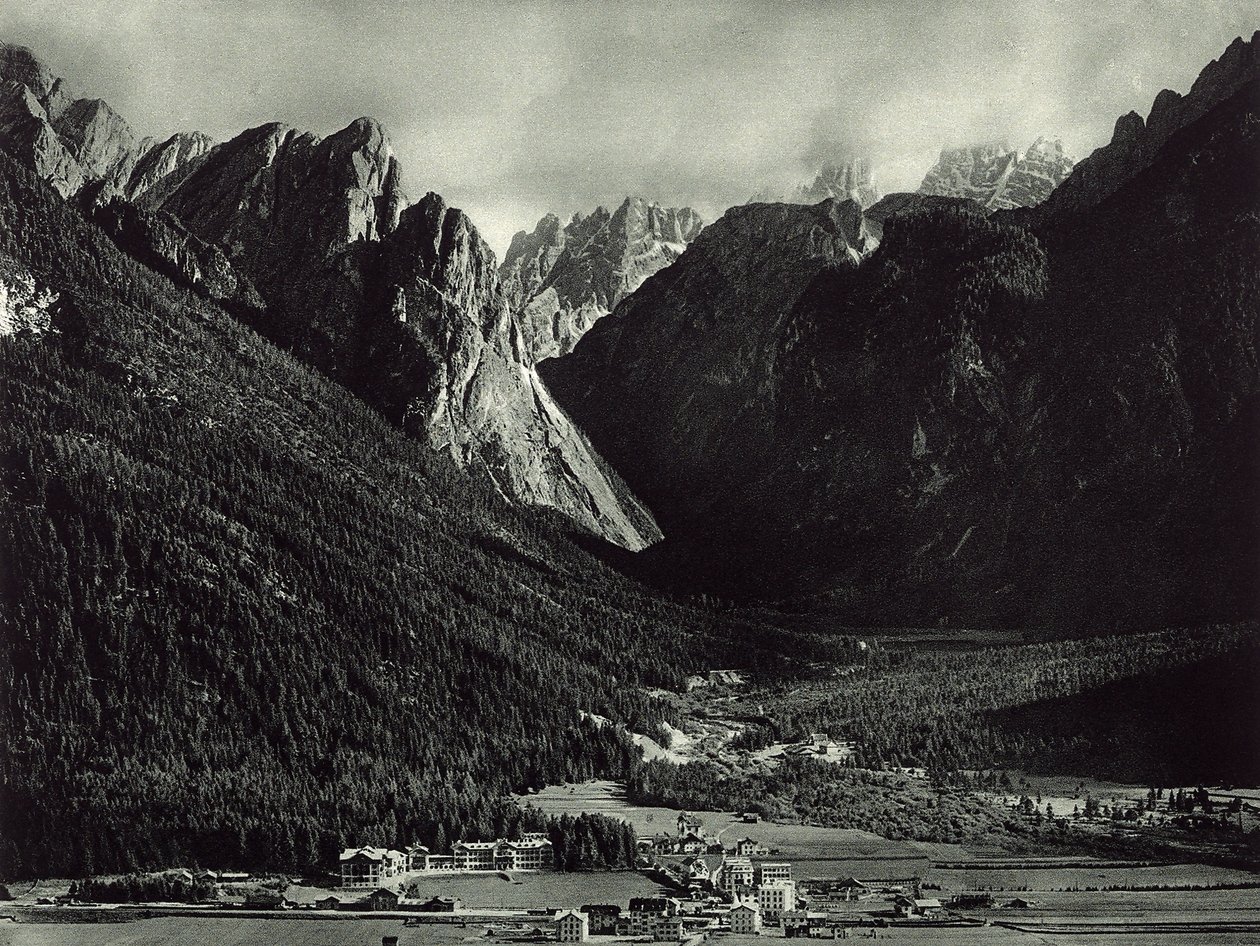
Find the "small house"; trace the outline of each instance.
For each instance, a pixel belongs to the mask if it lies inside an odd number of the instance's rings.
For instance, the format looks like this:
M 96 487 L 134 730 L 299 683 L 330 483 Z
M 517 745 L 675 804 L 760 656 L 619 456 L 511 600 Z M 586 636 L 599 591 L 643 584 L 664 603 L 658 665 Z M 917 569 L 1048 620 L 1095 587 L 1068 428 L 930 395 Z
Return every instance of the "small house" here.
M 693 833 L 685 836 L 678 846 L 678 850 L 683 854 L 690 855 L 702 854 L 706 852 L 708 846 L 706 841 L 697 834 Z
M 651 926 L 650 934 L 653 941 L 660 942 L 678 942 L 683 938 L 684 922 L 681 916 L 656 917 Z
M 315 900 L 315 908 L 320 910 L 333 911 L 340 909 L 341 901 L 339 897 L 331 895 Z
M 701 820 L 685 812 L 679 814 L 677 821 L 677 833 L 679 837 L 684 837 L 689 834 L 699 834 L 702 830 L 702 824 Z
M 410 872 L 424 871 L 428 869 L 428 859 L 431 852 L 427 847 L 421 844 L 414 844 L 406 851 L 406 870 Z
M 362 902 L 365 908 L 375 912 L 397 910 L 401 898 L 397 892 L 384 888 L 378 888 L 368 895 Z
M 420 912 L 441 913 L 455 913 L 460 907 L 461 903 L 458 898 L 453 898 L 436 896 L 418 905 L 414 908 Z

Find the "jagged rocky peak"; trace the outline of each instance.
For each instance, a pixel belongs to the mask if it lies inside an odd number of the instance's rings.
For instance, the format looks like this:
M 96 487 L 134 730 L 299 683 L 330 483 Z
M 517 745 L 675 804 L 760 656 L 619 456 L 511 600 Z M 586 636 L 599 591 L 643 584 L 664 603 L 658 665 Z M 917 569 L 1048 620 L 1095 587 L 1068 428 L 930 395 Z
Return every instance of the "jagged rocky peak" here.
M 401 213 L 395 238 L 389 242 L 387 271 L 402 284 L 415 284 L 418 279 L 432 290 L 442 294 L 462 313 L 488 312 L 496 324 L 500 322 L 503 306 L 497 280 L 494 254 L 463 211 L 449 206 L 440 195 L 430 191 L 419 201 Z
M 192 172 L 161 200 L 160 206 L 181 218 L 200 237 L 240 248 L 246 254 L 285 248 L 291 263 L 321 261 L 357 240 L 373 240 L 394 230 L 407 199 L 401 187 L 400 170 L 388 138 L 378 121 L 361 118 L 326 139 L 276 123 L 255 127 L 205 154 Z
M 532 232 L 519 231 L 514 235 L 499 270 L 505 291 L 513 308 L 517 309 L 531 298 L 549 275 L 565 245 L 569 228 L 562 225 L 559 217 L 553 213 L 548 213 L 541 219 Z
M 515 236 L 499 272 L 511 308 L 519 317 L 527 355 L 532 362 L 567 354 L 588 329 L 651 276 L 673 262 L 704 227 L 699 214 L 691 208 L 666 208 L 640 197 L 628 197 L 612 212 L 601 206 L 587 216 L 576 212 L 563 228 L 556 214 L 545 215 L 531 234 L 522 231 Z
M 1154 162 L 1161 148 L 1176 133 L 1205 115 L 1250 82 L 1253 87 L 1260 79 L 1260 31 L 1256 31 L 1248 41 L 1238 36 L 1218 58 L 1205 66 L 1186 95 L 1165 88 L 1157 95 L 1146 120 L 1133 111 L 1117 119 L 1111 141 L 1077 164 L 1073 172 L 1041 208 L 1042 215 L 1081 211 L 1097 205 Z
M 134 199 L 159 180 L 158 167 L 168 174 L 206 149 L 177 147 L 159 161 L 145 162 L 156 141 L 141 137 L 102 99 L 74 99 L 60 79 L 27 48 L 0 43 L 0 145 L 69 197 L 91 188 L 92 199 L 106 200 L 119 194 Z M 137 178 L 137 169 L 143 165 L 147 169 Z
M 467 215 L 431 192 L 409 207 L 401 186 L 401 170 L 384 130 L 376 121 L 361 119 L 325 139 L 275 123 L 252 129 L 205 154 L 161 202 L 161 209 L 177 216 L 198 238 L 226 248 L 236 269 L 256 285 L 267 303 L 264 328 L 311 363 L 355 389 L 391 419 L 515 502 L 554 508 L 586 530 L 630 548 L 642 548 L 660 537 L 652 518 L 603 466 L 589 444 L 557 406 L 523 354 L 522 335 L 500 284 L 495 256 Z
M 1040 137 L 1022 154 L 1004 141 L 986 143 L 981 145 L 943 150 L 935 166 L 929 171 L 919 189 L 920 194 L 971 199 L 989 209 L 1035 206 L 1046 199 L 1054 189 L 1071 171 L 1074 162 L 1064 153 L 1062 142 Z
M 799 188 L 796 203 L 816 203 L 831 197 L 840 200 L 851 199 L 864 208 L 878 201 L 880 194 L 875 182 L 870 161 L 865 158 L 839 163 L 829 163 L 824 166 L 811 184 Z
M 865 158 L 853 158 L 844 160 L 829 161 L 822 166 L 811 183 L 803 184 L 788 192 L 771 188 L 760 191 L 750 199 L 748 203 L 778 203 L 815 204 L 827 199 L 852 200 L 864 208 L 871 206 L 879 200 L 881 195 L 877 185 L 870 160 Z
M 141 205 L 149 204 L 157 206 L 184 175 L 191 172 L 214 146 L 214 140 L 199 132 L 178 133 L 150 148 L 137 162 L 127 183 L 125 196 L 130 200 Z
M 382 271 L 391 308 L 374 332 L 366 366 L 378 384 L 385 383 L 385 411 L 397 417 L 407 430 L 450 454 L 458 464 L 486 475 L 500 492 L 513 500 L 556 509 L 586 529 L 630 549 L 640 549 L 661 538 L 653 518 L 603 466 L 592 447 L 556 404 L 532 366 L 522 358 L 520 332 L 499 284 L 494 255 L 467 216 L 431 192 L 403 213 L 397 229 L 385 239 Z

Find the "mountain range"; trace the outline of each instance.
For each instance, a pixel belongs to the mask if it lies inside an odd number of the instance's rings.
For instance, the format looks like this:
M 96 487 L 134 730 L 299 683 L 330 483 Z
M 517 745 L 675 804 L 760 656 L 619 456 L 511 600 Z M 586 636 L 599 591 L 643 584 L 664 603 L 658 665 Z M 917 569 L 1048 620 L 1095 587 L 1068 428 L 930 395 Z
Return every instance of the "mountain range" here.
M 675 265 L 658 274 L 589 332 L 569 356 L 542 366 L 551 390 L 656 516 L 666 538 L 636 562 L 658 578 L 734 596 L 795 598 L 859 623 L 921 624 L 954 621 L 1002 626 L 1090 628 L 1231 618 L 1254 613 L 1256 458 L 1250 435 L 1257 421 L 1256 174 L 1256 43 L 1239 39 L 1206 70 L 1185 98 L 1162 92 L 1140 137 L 1122 119 L 1114 142 L 1088 158 L 1038 208 L 994 211 L 994 198 L 892 195 L 865 212 L 857 200 L 736 207 L 708 227 Z M 1133 172 L 1123 183 L 1110 176 L 1122 163 Z
M 586 531 L 636 550 L 660 537 L 649 513 L 637 503 L 555 404 L 533 368 L 526 331 L 500 283 L 494 256 L 467 216 L 432 193 L 412 205 L 401 187 L 401 171 L 386 132 L 371 119 L 360 119 L 326 139 L 275 123 L 255 128 L 213 147 L 203 135 L 178 136 L 160 144 L 138 138 L 107 104 L 71 99 L 66 87 L 27 51 L 6 45 L 0 56 L 6 148 L 66 196 L 77 196 L 130 253 L 228 303 L 266 336 L 356 392 L 403 429 L 451 456 L 457 463 L 512 500 L 558 510 Z
M 639 199 L 518 234 L 501 265 L 467 216 L 431 191 L 413 202 L 386 130 L 365 117 L 326 137 L 271 123 L 217 143 L 200 134 L 144 139 L 104 102 L 80 100 L 28 49 L 0 45 L 0 544 L 8 552 L 0 598 L 0 875 L 69 876 L 179 863 L 283 869 L 329 862 L 344 845 L 496 836 L 520 825 L 512 790 L 626 773 L 638 758 L 630 733 L 667 740 L 668 707 L 655 695 L 716 664 L 787 675 L 869 651 L 842 628 L 984 626 L 1002 640 L 1256 619 L 1254 563 L 1260 559 L 1260 329 L 1257 35 L 1234 42 L 1183 95 L 1161 92 L 1148 115 L 1120 118 L 1112 141 L 1071 168 L 1055 144 L 948 152 L 919 193 L 878 196 L 868 164 L 829 168 L 792 199 L 735 206 L 713 223 Z M 913 701 L 889 732 L 923 728 Z M 951 767 L 993 766 L 949 747 Z

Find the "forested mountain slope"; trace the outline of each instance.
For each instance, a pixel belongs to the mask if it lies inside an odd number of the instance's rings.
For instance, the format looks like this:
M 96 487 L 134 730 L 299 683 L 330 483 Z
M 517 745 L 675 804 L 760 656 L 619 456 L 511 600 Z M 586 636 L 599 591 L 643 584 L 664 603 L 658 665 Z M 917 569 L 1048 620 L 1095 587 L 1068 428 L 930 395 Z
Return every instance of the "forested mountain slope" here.
M 1238 41 L 1222 61 L 1244 65 L 1250 80 L 1196 82 L 1192 122 L 1161 139 L 1159 151 L 1125 183 L 1079 211 L 983 213 L 939 203 L 884 218 L 881 246 L 858 264 L 820 263 L 813 245 L 768 238 L 770 220 L 807 209 L 765 205 L 737 208 L 708 228 L 673 267 L 655 276 L 589 333 L 570 356 L 543 366 L 553 391 L 657 516 L 667 540 L 641 557 L 666 580 L 701 581 L 723 594 L 805 598 L 859 624 L 955 622 L 1068 630 L 1233 620 L 1256 613 L 1254 564 L 1260 552 L 1254 431 L 1260 419 L 1257 327 L 1260 202 L 1257 84 L 1250 44 Z M 1213 107 L 1204 107 L 1205 88 L 1220 93 Z
M 133 261 L 35 176 L 0 154 L 0 277 L 6 335 L 0 339 L 0 546 L 5 552 L 0 610 L 0 846 L 0 874 L 70 874 L 182 862 L 259 867 L 324 863 L 342 844 L 420 840 L 493 831 L 507 789 L 621 770 L 629 750 L 625 737 L 582 721 L 587 711 L 651 732 L 660 716 L 640 687 L 675 684 L 717 644 L 732 663 L 760 658 L 742 644 L 763 632 L 650 596 L 565 542 L 547 519 L 523 514 L 469 483 L 443 456 L 406 437 L 339 387 L 302 366 L 216 307 Z
M 350 388 L 395 423 L 513 502 L 558 510 L 582 530 L 635 550 L 659 538 L 655 523 L 554 402 L 533 368 L 520 322 L 500 286 L 495 256 L 467 216 L 432 193 L 411 208 L 388 134 L 377 121 L 362 117 L 326 138 L 274 122 L 250 129 L 213 148 L 204 136 L 177 136 L 161 144 L 139 139 L 106 103 L 71 102 L 65 86 L 28 49 L 0 45 L 0 147 L 89 212 L 135 257 L 214 297 L 271 340 Z M 73 118 L 81 112 L 95 116 L 87 131 Z

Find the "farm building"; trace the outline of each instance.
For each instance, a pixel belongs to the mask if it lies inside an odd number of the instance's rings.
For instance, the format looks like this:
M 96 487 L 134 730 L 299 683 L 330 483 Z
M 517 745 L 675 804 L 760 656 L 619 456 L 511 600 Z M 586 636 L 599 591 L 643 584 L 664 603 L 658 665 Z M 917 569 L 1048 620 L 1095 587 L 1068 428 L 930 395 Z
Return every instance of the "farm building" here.
M 457 898 L 435 896 L 429 900 L 415 906 L 415 909 L 421 912 L 440 913 L 452 913 L 457 911 L 461 906 L 461 901 Z
M 905 917 L 918 917 L 931 918 L 939 915 L 943 908 L 941 902 L 937 899 L 912 898 L 904 896 L 898 896 L 894 902 L 894 907 L 898 916 Z
M 395 910 L 399 907 L 400 897 L 398 893 L 385 888 L 378 888 L 363 899 L 360 904 L 366 909 L 373 911 L 384 911 Z

